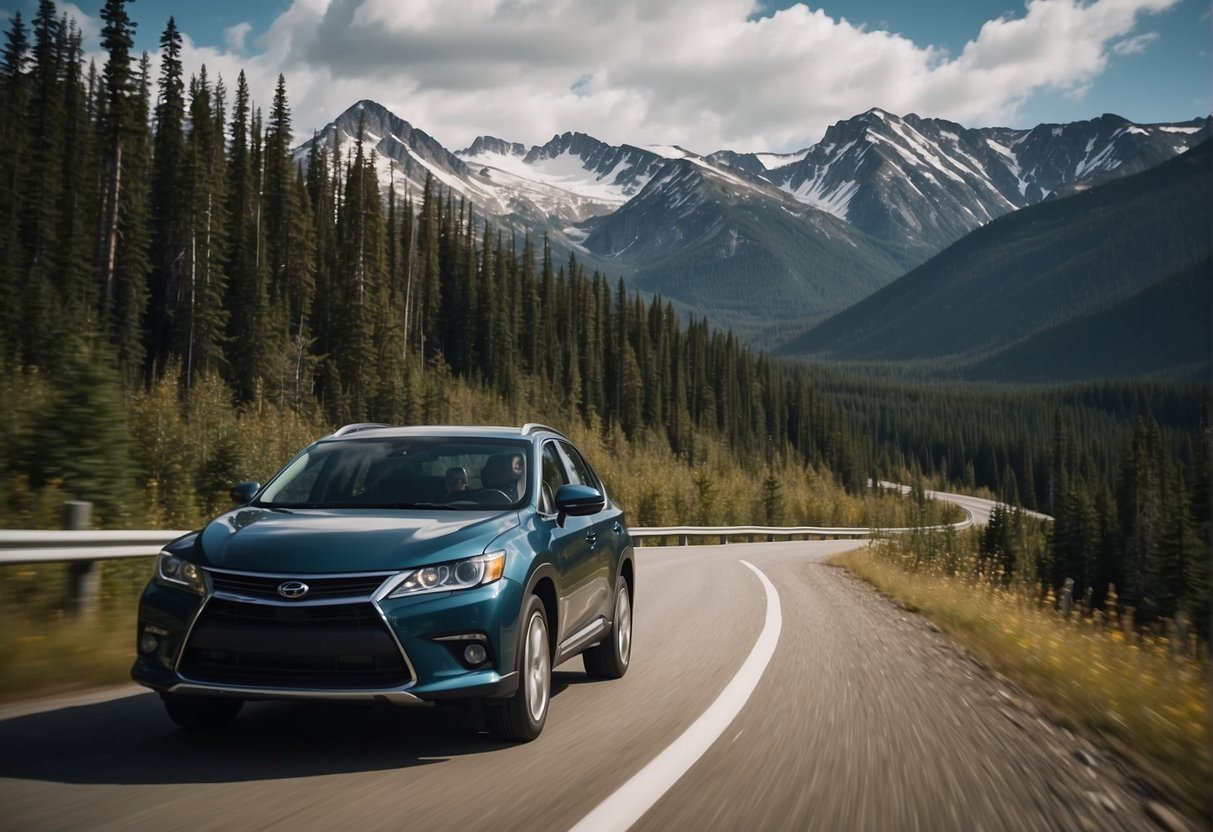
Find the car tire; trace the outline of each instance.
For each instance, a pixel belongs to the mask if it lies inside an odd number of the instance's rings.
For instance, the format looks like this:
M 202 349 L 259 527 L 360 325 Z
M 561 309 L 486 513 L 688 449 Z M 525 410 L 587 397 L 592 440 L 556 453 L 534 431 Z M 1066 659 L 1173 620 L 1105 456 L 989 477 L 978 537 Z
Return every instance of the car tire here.
M 218 698 L 162 693 L 161 697 L 170 719 L 187 733 L 193 734 L 218 732 L 233 721 L 245 703 L 240 699 Z
M 612 629 L 609 638 L 583 652 L 583 662 L 587 673 L 590 677 L 598 679 L 617 679 L 622 677 L 626 672 L 630 663 L 632 631 L 632 618 L 630 594 L 627 581 L 622 576 L 618 580 Z
M 493 737 L 512 742 L 529 742 L 539 736 L 545 724 L 549 708 L 551 691 L 551 651 L 545 607 L 539 596 L 531 595 L 523 609 L 518 665 L 519 680 L 517 689 L 513 695 L 505 699 L 485 700 L 484 711 L 486 726 Z

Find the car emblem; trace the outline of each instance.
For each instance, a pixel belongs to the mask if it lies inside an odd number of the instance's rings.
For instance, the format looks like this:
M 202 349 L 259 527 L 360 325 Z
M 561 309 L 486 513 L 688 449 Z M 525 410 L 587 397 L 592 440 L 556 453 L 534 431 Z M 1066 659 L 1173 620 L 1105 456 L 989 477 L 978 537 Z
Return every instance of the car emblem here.
M 301 581 L 292 580 L 281 583 L 277 588 L 278 594 L 289 599 L 297 599 L 302 597 L 309 592 L 309 586 Z

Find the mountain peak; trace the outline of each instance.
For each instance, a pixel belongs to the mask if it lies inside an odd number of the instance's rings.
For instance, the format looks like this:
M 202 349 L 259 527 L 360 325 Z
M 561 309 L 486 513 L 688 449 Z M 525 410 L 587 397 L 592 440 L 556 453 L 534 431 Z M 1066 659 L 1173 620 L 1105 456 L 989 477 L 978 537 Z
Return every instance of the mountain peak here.
M 462 157 L 474 157 L 490 153 L 505 156 L 512 156 L 521 157 L 526 155 L 527 151 L 523 144 L 516 142 L 511 142 L 495 137 L 487 135 L 477 136 L 470 146 L 462 150 L 456 151 L 456 155 Z
M 567 153 L 587 160 L 601 153 L 610 146 L 590 135 L 580 132 L 567 132 L 560 134 L 555 134 L 545 145 L 532 147 L 525 158 L 528 164 L 541 159 L 553 159 Z

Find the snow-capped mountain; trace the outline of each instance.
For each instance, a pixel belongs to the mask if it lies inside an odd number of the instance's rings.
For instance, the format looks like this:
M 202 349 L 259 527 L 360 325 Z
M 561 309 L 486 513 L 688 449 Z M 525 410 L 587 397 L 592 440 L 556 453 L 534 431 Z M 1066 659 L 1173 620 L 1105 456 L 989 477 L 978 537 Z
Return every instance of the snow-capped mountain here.
M 614 147 L 582 133 L 565 133 L 527 151 L 522 145 L 486 136 L 478 137 L 470 147 L 455 154 L 498 190 L 500 202 L 510 211 L 536 219 L 543 216 L 575 239 L 583 234 L 571 226 L 588 218 L 611 212 L 625 203 L 645 185 L 663 162 L 660 156 L 645 149 L 628 146 Z
M 886 287 L 784 344 L 780 353 L 848 361 L 917 362 L 922 370 L 933 364 L 949 373 L 982 380 L 1050 382 L 1142 377 L 1207 381 L 1210 363 L 1210 238 L 1213 143 L 1207 140 L 1190 151 L 1137 174 L 1099 183 L 1068 199 L 1047 199 L 989 223 Z
M 765 318 L 811 320 L 836 311 L 870 293 L 990 220 L 1048 198 L 1152 167 L 1191 148 L 1210 135 L 1210 118 L 1172 124 L 1136 125 L 1116 116 L 1029 129 L 969 128 L 945 120 L 895 115 L 876 108 L 831 126 L 820 143 L 792 154 L 719 151 L 704 157 L 680 147 L 611 145 L 582 133 L 565 133 L 532 147 L 485 135 L 455 153 L 375 102 L 361 100 L 294 152 L 305 164 L 314 143 L 347 159 L 361 131 L 365 153 L 373 152 L 382 185 L 420 192 L 428 176 L 501 226 L 548 237 L 557 251 L 574 251 L 586 264 L 709 315 L 719 324 L 759 327 Z
M 373 101 L 363 100 L 348 109 L 316 135 L 295 149 L 293 154 L 296 161 L 306 164 L 314 145 L 325 151 L 330 161 L 334 153 L 342 160 L 352 159 L 356 143 L 361 135 L 364 155 L 373 154 L 381 185 L 385 190 L 393 184 L 400 193 L 407 187 L 420 191 L 428 175 L 432 175 L 439 183 L 471 198 L 477 202 L 493 198 L 494 194 L 479 184 L 466 164 L 433 138 Z
M 723 167 L 679 148 L 661 149 L 668 159 L 640 191 L 617 210 L 581 224 L 589 232 L 582 242 L 583 249 L 609 262 L 635 263 L 632 281 L 639 289 L 677 301 L 681 306 L 750 334 L 759 333 L 773 321 L 802 321 L 855 302 L 893 280 L 903 269 L 888 247 L 836 217 L 796 201 L 763 179 L 737 168 Z
M 751 171 L 765 165 L 768 179 L 800 201 L 829 212 L 880 239 L 902 246 L 914 261 L 921 260 L 996 217 L 1041 201 L 1052 193 L 1142 171 L 1191 148 L 1210 134 L 1209 118 L 1178 124 L 1137 125 L 1115 115 L 1062 125 L 1044 124 L 1026 131 L 1000 128 L 969 129 L 952 122 L 909 115 L 903 118 L 877 108 L 829 127 L 822 141 L 808 150 L 798 162 L 772 167 L 763 154 L 735 154 L 731 163 Z

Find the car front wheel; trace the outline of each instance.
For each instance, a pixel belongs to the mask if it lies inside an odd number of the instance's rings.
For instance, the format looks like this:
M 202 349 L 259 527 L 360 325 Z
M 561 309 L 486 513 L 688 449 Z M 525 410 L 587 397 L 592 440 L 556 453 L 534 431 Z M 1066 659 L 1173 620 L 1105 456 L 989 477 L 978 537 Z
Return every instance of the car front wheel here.
M 509 699 L 485 701 L 485 721 L 490 733 L 500 739 L 517 742 L 527 742 L 536 738 L 542 730 L 546 720 L 551 693 L 551 657 L 545 608 L 539 596 L 530 596 L 522 616 L 523 624 L 519 668 L 519 683 L 516 691 Z

